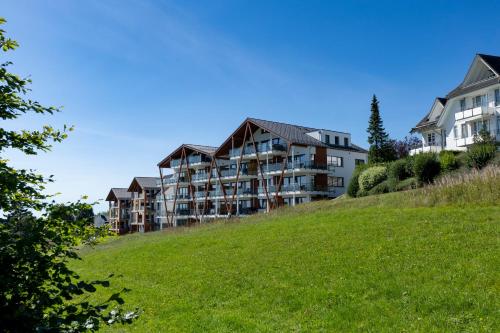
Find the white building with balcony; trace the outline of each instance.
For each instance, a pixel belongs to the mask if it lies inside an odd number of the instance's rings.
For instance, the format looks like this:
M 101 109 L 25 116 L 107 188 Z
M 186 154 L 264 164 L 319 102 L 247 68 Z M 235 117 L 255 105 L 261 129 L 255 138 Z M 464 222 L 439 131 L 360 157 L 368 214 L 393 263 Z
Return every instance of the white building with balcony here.
M 220 147 L 211 147 L 187 144 L 182 145 L 159 163 L 160 173 L 165 201 L 172 207 L 171 216 L 166 223 L 173 226 L 185 225 L 212 218 L 232 216 L 243 216 L 259 212 L 265 212 L 277 207 L 287 205 L 291 206 L 311 201 L 336 197 L 344 193 L 356 164 L 367 163 L 367 151 L 353 144 L 349 133 L 307 127 L 251 118 L 247 118 L 227 139 Z M 171 169 L 174 174 L 167 179 L 162 173 L 163 168 Z
M 500 142 L 500 57 L 481 54 L 477 54 L 474 59 L 462 83 L 443 98 L 436 98 L 429 113 L 411 130 L 422 135 L 422 146 L 412 150 L 410 154 L 425 152 L 438 152 L 442 150 L 465 150 L 473 143 L 475 135 L 484 127 Z

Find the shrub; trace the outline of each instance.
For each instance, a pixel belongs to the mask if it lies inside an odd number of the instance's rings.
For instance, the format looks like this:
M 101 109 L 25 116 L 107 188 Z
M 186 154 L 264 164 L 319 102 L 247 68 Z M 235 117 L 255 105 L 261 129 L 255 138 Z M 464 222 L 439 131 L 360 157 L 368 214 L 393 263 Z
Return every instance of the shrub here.
M 471 168 L 477 169 L 481 169 L 487 165 L 490 160 L 492 160 L 495 155 L 496 151 L 496 146 L 491 143 L 474 143 L 469 149 L 466 154 L 466 159 L 467 165 Z
M 409 190 L 417 188 L 418 183 L 416 178 L 414 177 L 410 178 L 408 178 L 396 184 L 395 188 L 393 189 L 396 191 L 402 191 Z
M 410 175 L 408 172 L 408 164 L 406 159 L 401 159 L 391 163 L 388 168 L 388 177 L 391 179 L 397 180 L 397 181 L 405 179 L 409 177 Z
M 390 179 L 388 179 L 376 185 L 370 190 L 368 192 L 369 195 L 381 194 L 386 193 L 392 192 L 391 186 L 392 187 L 393 185 Z
M 351 177 L 347 190 L 347 194 L 352 197 L 354 197 L 358 196 L 359 188 L 359 176 L 362 172 L 368 168 L 368 165 L 364 164 L 359 164 L 361 165 L 357 165 Z
M 364 191 L 368 191 L 378 184 L 387 179 L 387 168 L 384 166 L 374 166 L 367 169 L 360 174 L 359 179 L 359 186 L 360 190 Z
M 441 165 L 441 171 L 448 172 L 457 169 L 459 165 L 454 153 L 450 151 L 442 151 L 439 155 L 440 167 Z
M 435 153 L 423 153 L 415 156 L 414 159 L 413 168 L 414 174 L 417 179 L 419 183 L 431 183 L 437 175 L 439 175 L 441 167 L 439 161 L 438 163 L 437 157 Z

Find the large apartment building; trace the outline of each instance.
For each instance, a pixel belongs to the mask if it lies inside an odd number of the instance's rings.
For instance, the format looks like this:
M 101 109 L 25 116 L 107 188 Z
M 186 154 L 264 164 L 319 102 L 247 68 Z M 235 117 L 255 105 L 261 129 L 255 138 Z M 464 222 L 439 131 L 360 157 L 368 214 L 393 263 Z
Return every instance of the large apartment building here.
M 220 147 L 211 147 L 187 144 L 182 145 L 159 163 L 162 190 L 165 207 L 171 206 L 171 211 L 166 217 L 166 223 L 173 226 L 186 225 L 199 221 L 221 217 L 249 215 L 258 212 L 265 212 L 277 207 L 288 205 L 292 206 L 302 203 L 339 196 L 344 193 L 356 164 L 367 162 L 367 152 L 351 142 L 350 134 L 331 130 L 313 128 L 251 118 L 247 118 L 224 142 Z M 163 168 L 171 169 L 174 173 L 166 178 L 163 174 Z
M 110 226 L 110 230 L 120 234 L 126 233 L 130 230 L 131 214 L 131 201 L 132 195 L 127 188 L 112 188 L 108 194 L 106 200 L 109 204 L 108 218 L 108 222 Z
M 474 59 L 462 83 L 443 98 L 436 98 L 431 109 L 427 114 L 411 131 L 422 134 L 422 146 L 412 150 L 411 154 L 426 152 L 438 152 L 445 149 L 450 150 L 465 150 L 473 143 L 474 137 L 484 127 L 500 142 L 500 57 L 491 55 L 477 54 Z

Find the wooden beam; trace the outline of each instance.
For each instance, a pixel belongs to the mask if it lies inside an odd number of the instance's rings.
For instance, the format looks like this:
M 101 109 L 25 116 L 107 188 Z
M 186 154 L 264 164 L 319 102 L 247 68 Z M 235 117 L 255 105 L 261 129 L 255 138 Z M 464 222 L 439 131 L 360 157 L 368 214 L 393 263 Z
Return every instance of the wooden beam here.
M 161 184 L 161 188 L 163 200 L 165 211 L 165 217 L 167 226 L 169 225 L 168 214 L 167 204 L 166 200 L 164 183 L 163 178 L 162 166 L 161 168 L 159 165 L 159 169 Z M 162 229 L 162 227 L 160 224 L 160 229 Z
M 252 130 L 251 132 L 250 130 L 251 138 L 253 145 L 256 150 L 256 156 L 257 162 L 261 176 L 261 179 L 263 184 L 264 190 L 267 200 L 267 204 L 270 210 L 270 208 L 271 200 L 270 200 L 267 188 L 267 181 L 264 177 L 264 176 L 258 153 L 257 150 L 256 144 L 254 138 Z M 272 146 L 272 141 L 271 144 Z
M 285 168 L 285 165 L 289 164 L 288 163 L 288 156 L 292 145 L 289 142 L 288 145 L 286 155 L 286 159 L 282 167 L 280 179 L 278 183 L 278 187 L 277 187 L 275 196 L 276 206 L 280 207 L 279 206 L 278 197 L 278 193 L 280 192 L 283 180 Z
M 215 157 L 212 157 L 211 163 L 210 163 L 208 180 L 207 181 L 205 191 L 205 195 L 203 209 L 203 214 L 204 214 L 207 208 L 208 203 L 209 189 L 211 185 L 212 170 L 213 168 Z
M 175 189 L 173 206 L 172 219 L 172 224 L 173 222 L 174 217 L 175 219 L 176 207 L 177 196 L 179 185 L 180 175 L 182 171 L 183 162 L 184 148 L 181 153 L 181 157 L 180 161 L 179 170 L 177 177 L 176 187 Z
M 188 178 L 189 184 L 188 188 L 191 195 L 191 197 L 194 207 L 195 215 L 195 219 L 198 220 L 197 207 L 197 205 L 195 197 L 194 188 L 192 184 L 192 181 L 190 172 L 189 167 L 189 162 L 186 153 L 184 153 L 184 154 L 186 161 L 186 165 Z
M 243 140 L 240 153 L 240 158 L 237 164 L 237 168 L 236 181 L 233 190 L 233 192 L 231 200 L 231 210 L 230 215 L 231 217 L 234 201 L 234 199 L 236 195 L 238 185 L 240 170 L 241 172 L 241 164 L 244 151 L 247 134 L 249 127 L 248 122 L 247 125 L 245 129 Z
M 224 187 L 222 184 L 220 172 L 219 167 L 217 164 L 215 156 L 214 157 L 214 164 L 216 167 L 216 169 L 218 177 L 219 183 L 221 187 L 223 194 L 224 199 L 226 206 L 226 210 L 230 211 L 229 210 L 229 204 L 227 199 L 227 195 Z

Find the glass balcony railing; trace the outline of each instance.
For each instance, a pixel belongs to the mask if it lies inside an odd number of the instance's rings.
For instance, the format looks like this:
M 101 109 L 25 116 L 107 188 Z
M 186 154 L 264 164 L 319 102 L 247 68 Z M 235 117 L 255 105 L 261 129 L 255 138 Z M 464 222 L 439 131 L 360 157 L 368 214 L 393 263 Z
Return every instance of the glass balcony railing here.
M 209 176 L 209 174 L 207 173 L 199 173 L 197 174 L 193 174 L 192 177 L 192 181 L 203 181 L 208 180 Z
M 282 144 L 278 143 L 276 144 L 257 144 L 257 152 L 262 153 L 266 152 L 281 151 L 286 151 L 286 147 Z M 243 150 L 243 155 L 248 155 L 255 154 L 255 149 L 253 145 L 242 148 L 244 149 Z M 241 148 L 233 148 L 235 149 L 230 149 L 229 153 L 230 157 L 239 157 L 241 154 Z
M 193 156 L 188 156 L 188 161 L 190 165 L 200 163 L 209 163 L 211 162 L 209 158 L 205 156 L 200 155 L 197 155 Z
M 280 192 L 331 192 L 334 191 L 327 186 L 323 186 L 312 184 L 283 184 L 280 188 Z M 268 185 L 267 188 L 268 193 L 276 192 L 279 186 L 275 185 Z M 258 187 L 258 194 L 264 194 L 265 192 L 264 187 Z
M 285 166 L 285 170 L 299 169 L 320 170 L 328 170 L 327 165 L 319 165 L 315 163 L 312 161 L 296 161 L 294 162 L 288 162 Z M 272 172 L 281 171 L 283 167 L 283 163 L 275 163 L 267 165 L 264 164 L 262 169 L 264 173 L 268 172 Z

